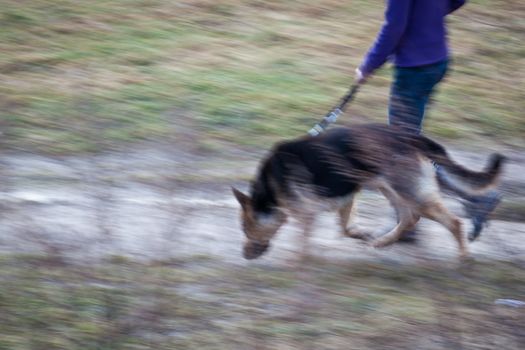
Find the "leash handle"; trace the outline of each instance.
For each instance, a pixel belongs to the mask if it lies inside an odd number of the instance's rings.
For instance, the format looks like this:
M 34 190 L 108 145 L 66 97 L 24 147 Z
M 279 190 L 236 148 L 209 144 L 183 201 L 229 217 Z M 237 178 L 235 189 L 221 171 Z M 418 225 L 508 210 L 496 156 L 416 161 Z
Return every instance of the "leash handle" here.
M 355 82 L 351 87 L 347 94 L 343 97 L 338 105 L 327 114 L 325 115 L 323 119 L 319 122 L 311 129 L 307 132 L 311 136 L 316 136 L 325 131 L 330 124 L 335 123 L 339 115 L 343 113 L 345 109 L 347 104 L 353 99 L 359 88 L 360 84 Z

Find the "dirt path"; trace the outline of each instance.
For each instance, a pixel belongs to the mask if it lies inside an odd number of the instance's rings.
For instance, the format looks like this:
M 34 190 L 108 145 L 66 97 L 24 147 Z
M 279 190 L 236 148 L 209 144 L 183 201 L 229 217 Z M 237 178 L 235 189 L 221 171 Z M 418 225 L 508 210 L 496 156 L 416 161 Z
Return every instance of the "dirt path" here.
M 94 157 L 54 158 L 23 154 L 4 155 L 1 160 L 2 167 L 0 193 L 2 200 L 2 210 L 0 230 L 0 252 L 46 252 L 74 259 L 98 259 L 110 256 L 130 256 L 136 259 L 166 259 L 200 255 L 212 256 L 233 263 L 246 264 L 240 255 L 242 236 L 238 221 L 238 207 L 230 193 L 231 183 L 246 189 L 247 181 L 254 172 L 260 156 L 238 151 L 222 155 L 204 155 L 161 147 L 119 152 Z M 423 233 L 417 245 L 398 244 L 382 250 L 374 250 L 357 241 L 340 236 L 334 215 L 326 214 L 319 220 L 312 244 L 312 253 L 317 256 L 335 259 L 381 259 L 407 262 L 417 258 L 448 259 L 456 256 L 456 247 L 451 235 L 435 223 L 424 220 L 419 227 Z M 515 222 L 495 219 L 479 241 L 470 245 L 471 253 L 478 259 L 525 259 L 525 220 L 522 213 L 517 213 Z M 394 224 L 392 212 L 385 200 L 375 192 L 365 191 L 360 196 L 358 222 L 378 233 Z M 512 161 L 507 168 L 503 184 L 506 200 L 520 204 L 525 196 L 525 159 L 519 153 L 509 151 Z M 299 235 L 292 222 L 282 229 L 271 250 L 258 264 L 279 264 L 294 256 L 296 241 Z M 455 150 L 454 157 L 475 168 L 484 163 L 487 155 Z M 454 199 L 446 199 L 451 209 L 461 215 L 461 206 Z M 465 219 L 465 229 L 470 229 L 470 223 Z

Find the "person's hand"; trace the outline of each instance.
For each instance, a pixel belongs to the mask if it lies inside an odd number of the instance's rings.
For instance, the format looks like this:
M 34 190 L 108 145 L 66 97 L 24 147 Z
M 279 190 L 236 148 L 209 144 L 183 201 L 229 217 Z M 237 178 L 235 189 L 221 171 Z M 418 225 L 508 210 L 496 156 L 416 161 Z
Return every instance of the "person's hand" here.
M 365 81 L 366 83 L 367 76 L 362 72 L 360 68 L 356 68 L 355 73 L 355 79 L 356 83 L 361 84 L 363 84 Z

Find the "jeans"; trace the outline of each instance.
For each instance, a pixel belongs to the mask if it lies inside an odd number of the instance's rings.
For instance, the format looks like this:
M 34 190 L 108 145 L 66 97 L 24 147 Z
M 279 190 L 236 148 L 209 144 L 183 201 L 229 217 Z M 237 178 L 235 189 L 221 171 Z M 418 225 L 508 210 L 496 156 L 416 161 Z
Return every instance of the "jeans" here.
M 389 115 L 389 124 L 401 127 L 405 131 L 420 134 L 426 107 L 429 101 L 432 91 L 436 84 L 440 82 L 446 73 L 448 65 L 448 59 L 434 64 L 416 67 L 395 67 L 393 81 L 391 91 L 388 111 Z M 410 241 L 414 238 L 415 231 L 410 230 L 405 232 L 402 240 Z M 438 179 L 446 178 L 443 170 L 438 167 L 436 167 Z M 399 214 L 396 212 L 399 222 Z
M 421 132 L 425 111 L 427 105 L 434 87 L 438 83 L 442 80 L 446 73 L 448 65 L 448 59 L 440 62 L 428 65 L 416 67 L 395 67 L 394 75 L 394 79 L 391 90 L 389 106 L 389 124 L 398 126 L 410 132 L 419 133 Z

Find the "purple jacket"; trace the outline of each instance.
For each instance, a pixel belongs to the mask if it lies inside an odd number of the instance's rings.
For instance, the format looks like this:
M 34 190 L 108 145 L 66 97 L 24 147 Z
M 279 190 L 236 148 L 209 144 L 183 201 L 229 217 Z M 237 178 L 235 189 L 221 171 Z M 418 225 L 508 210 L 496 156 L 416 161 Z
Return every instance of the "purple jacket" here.
M 399 67 L 412 67 L 435 63 L 448 58 L 448 52 L 446 39 L 445 16 L 462 6 L 466 0 L 387 0 L 387 8 L 385 14 L 385 20 L 374 44 L 369 51 L 360 69 L 364 74 L 368 75 L 384 64 L 389 57 L 393 57 L 393 63 Z

